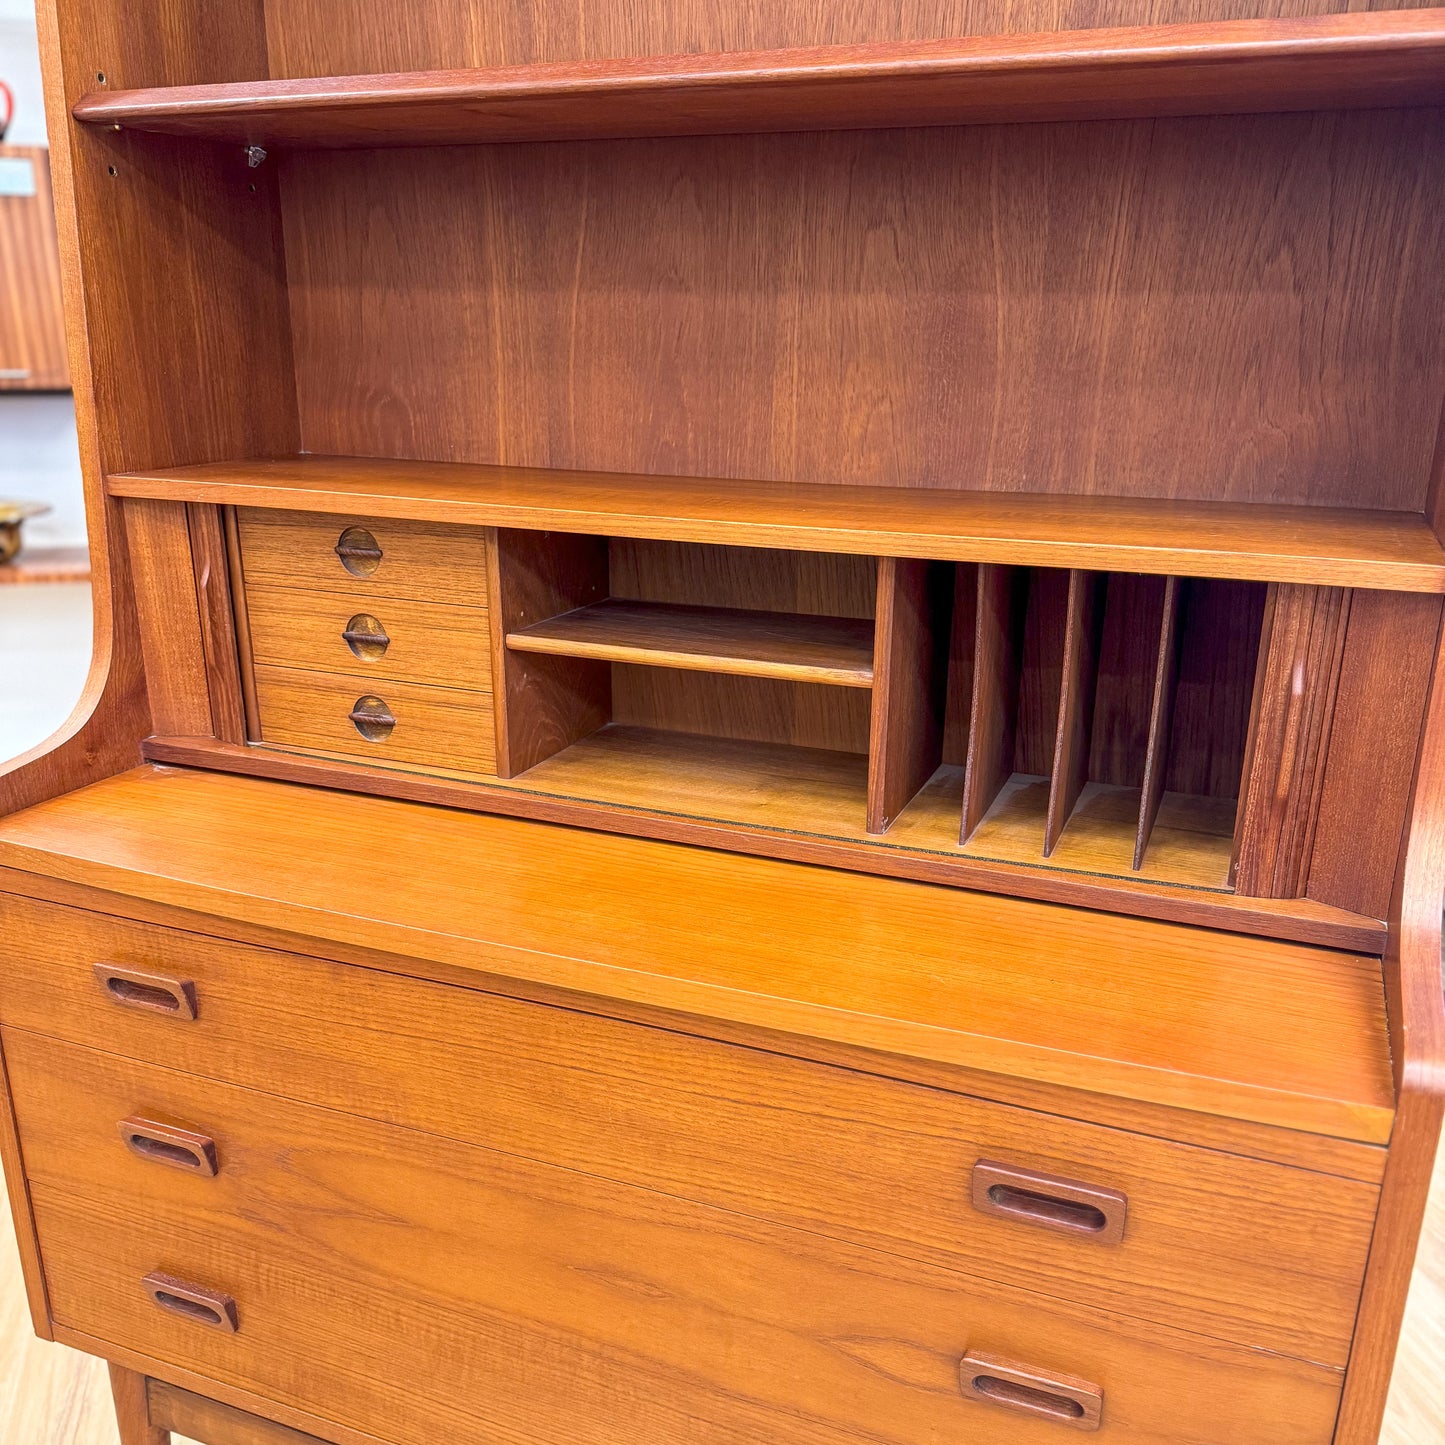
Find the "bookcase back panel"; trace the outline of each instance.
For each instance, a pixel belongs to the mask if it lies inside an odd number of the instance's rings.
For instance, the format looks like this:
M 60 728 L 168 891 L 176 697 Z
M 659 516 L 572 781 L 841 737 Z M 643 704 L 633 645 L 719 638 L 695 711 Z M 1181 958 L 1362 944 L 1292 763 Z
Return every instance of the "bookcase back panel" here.
M 276 78 L 523 63 L 539 61 L 739 50 L 1268 17 L 1290 17 L 1424 7 L 1430 0 L 1130 0 L 926 0 L 903 5 L 883 0 L 856 0 L 848 5 L 825 5 L 813 0 L 779 0 L 768 5 L 735 0 L 720 4 L 604 0 L 583 5 L 516 1 L 467 9 L 437 0 L 380 8 L 363 0 L 268 0 L 265 7 L 270 71 Z
M 1445 246 L 1445 153 L 1429 143 L 1441 118 L 1427 109 L 1290 115 L 291 155 L 280 160 L 302 447 L 320 453 L 737 478 L 1422 509 L 1445 376 L 1445 339 L 1435 321 L 1445 277 L 1435 260 Z

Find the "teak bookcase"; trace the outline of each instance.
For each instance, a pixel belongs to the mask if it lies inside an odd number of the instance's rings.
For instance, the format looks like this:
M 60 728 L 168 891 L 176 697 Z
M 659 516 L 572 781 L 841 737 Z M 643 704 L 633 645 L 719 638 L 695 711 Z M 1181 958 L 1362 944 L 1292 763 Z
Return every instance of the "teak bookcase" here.
M 0 777 L 4 1157 L 37 1331 L 110 1360 L 123 1445 L 430 1445 L 1045 1444 L 1085 1430 L 1122 1445 L 1420 1445 L 1438 1429 L 1397 1344 L 1445 1108 L 1440 912 L 1445 901 L 1445 445 L 1445 11 L 1320 0 L 708 5 L 233 0 L 45 0 L 40 9 L 97 592 L 96 667 L 73 723 Z

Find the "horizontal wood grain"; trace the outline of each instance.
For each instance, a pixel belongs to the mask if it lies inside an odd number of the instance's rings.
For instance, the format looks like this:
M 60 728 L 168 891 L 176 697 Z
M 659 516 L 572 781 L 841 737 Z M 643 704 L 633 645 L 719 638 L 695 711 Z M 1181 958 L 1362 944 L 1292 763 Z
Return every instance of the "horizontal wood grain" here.
M 514 1153 L 1175 1326 L 1343 1366 L 1378 1193 L 1368 1184 L 1277 1166 L 730 1045 L 486 994 L 12 899 L 0 906 L 14 964 L 0 983 L 0 1007 L 8 1024 L 136 1059 Z M 994 1160 L 1124 1193 L 1130 1217 L 1122 1243 L 1112 1248 L 981 1215 L 970 1203 L 968 1182 L 978 1160 Z M 193 1028 L 117 1011 L 94 986 L 86 965 L 98 952 L 155 967 L 188 967 L 196 977 L 200 1009 Z M 72 1073 L 92 1079 L 92 1105 L 103 1119 L 119 1065 L 90 1061 Z M 123 1108 L 166 1109 L 195 1124 L 180 1083 L 172 1095 L 133 1094 Z M 25 1031 L 14 1046 L 33 1092 L 48 1049 Z M 237 1167 L 225 1141 L 224 1169 Z
M 489 693 L 492 689 L 490 622 L 485 608 L 396 598 L 359 598 L 353 593 L 255 585 L 247 588 L 246 598 L 252 653 L 256 663 L 372 679 L 379 684 L 396 680 Z M 377 644 L 365 645 L 359 657 L 342 635 L 358 615 L 374 619 L 387 640 L 383 651 Z
M 548 140 L 1202 114 L 1419 104 L 1445 96 L 1439 57 L 1445 53 L 1445 14 L 1438 9 L 1375 14 L 1134 27 L 761 52 L 564 62 L 484 70 L 260 81 L 86 94 L 72 109 L 82 123 L 263 145 L 364 146 Z
M 507 633 L 506 645 L 511 650 L 866 688 L 873 682 L 873 623 L 867 620 L 610 599 Z
M 775 483 L 303 455 L 295 459 L 224 462 L 156 471 L 111 474 L 107 483 L 111 495 L 229 504 L 251 509 L 241 514 L 250 579 L 256 546 L 244 533 L 275 508 L 269 527 L 285 529 L 284 511 L 306 511 L 319 544 L 309 549 L 326 577 L 339 569 L 329 550 L 342 523 L 315 514 L 568 531 L 819 551 L 1268 580 L 1289 580 L 1404 591 L 1445 592 L 1445 552 L 1421 514 L 1344 509 L 963 491 L 943 489 Z M 264 576 L 285 577 L 285 558 L 268 556 Z
M 184 907 L 576 991 L 1062 1085 L 1367 1142 L 1388 1139 L 1394 1109 L 1378 960 L 1270 941 L 731 854 L 212 773 L 142 768 L 0 821 L 0 863 Z M 359 895 L 353 886 L 356 839 L 366 838 L 368 868 L 385 870 L 388 886 Z M 738 929 L 748 916 L 767 916 L 767 930 Z
M 482 531 L 370 514 L 336 516 L 244 507 L 237 511 L 237 529 L 246 585 L 318 590 L 354 597 L 361 606 L 375 596 L 470 607 L 486 608 L 488 595 L 484 535 Z M 384 555 L 372 573 L 360 577 L 345 569 L 335 550 L 346 527 L 368 528 Z
M 358 677 L 259 664 L 254 670 L 262 742 L 353 756 L 372 763 L 407 762 L 466 773 L 493 773 L 496 765 L 493 701 L 490 693 L 396 681 L 374 684 Z M 396 721 L 386 736 L 369 737 L 352 721 L 351 712 L 368 699 L 379 699 Z
M 39 1221 L 60 1320 L 81 1329 L 405 1444 L 502 1435 L 606 1443 L 675 1438 L 718 1443 L 751 1437 L 799 1445 L 843 1445 L 860 1437 L 908 1445 L 969 1433 L 956 1373 L 964 1350 L 984 1350 L 1104 1382 L 1113 1428 L 1142 1443 L 1224 1438 L 1234 1445 L 1327 1445 L 1341 1377 L 1333 1370 L 993 1284 L 918 1262 L 507 1155 L 92 1053 L 80 1073 L 110 1097 L 128 1088 L 197 1107 L 227 1141 L 235 1169 L 209 1182 L 107 1156 L 120 1146 L 90 1134 L 82 1089 L 23 1095 Z M 235 1296 L 242 1328 L 232 1337 L 161 1314 L 133 1285 L 135 1275 L 158 1266 L 207 1275 L 205 1286 Z M 1025 1445 L 1053 1440 L 1053 1426 L 1021 1419 L 1009 1437 Z M 70 1060 L 85 1052 L 48 1045 Z
M 151 762 L 281 780 L 363 794 L 629 834 L 920 881 L 976 888 L 1017 896 L 1379 955 L 1385 945 L 1386 929 L 1380 919 L 1310 899 L 1252 899 L 1220 889 L 1178 885 L 1121 874 L 1077 872 L 1059 867 L 999 862 L 964 853 L 951 836 L 948 852 L 898 846 L 895 840 L 785 831 L 766 820 L 745 822 L 768 808 L 772 799 L 835 797 L 851 808 L 862 755 L 810 749 L 824 755 L 809 765 L 802 749 L 784 745 L 776 766 L 768 766 L 768 746 L 749 745 L 739 756 L 767 769 L 769 788 L 749 794 L 737 788 L 741 774 L 718 749 L 719 739 L 668 732 L 663 740 L 670 752 L 700 771 L 710 797 L 741 795 L 728 820 L 656 810 L 643 799 L 636 807 L 600 802 L 589 796 L 539 788 L 525 775 L 516 780 L 444 774 L 418 766 L 357 767 L 346 759 L 223 744 L 208 738 L 146 738 L 141 755 Z M 600 777 L 611 775 L 627 790 L 641 782 L 655 798 L 655 780 L 648 770 L 629 766 L 620 749 L 616 767 L 592 770 L 594 792 Z M 612 726 L 588 736 L 591 745 L 611 748 Z M 931 813 L 938 805 L 927 788 L 916 806 Z M 938 786 L 951 785 L 956 774 L 942 774 Z
M 327 1445 L 320 1438 L 153 1378 L 145 1380 L 149 1419 L 157 1427 L 188 1439 L 205 1441 L 207 1445 Z

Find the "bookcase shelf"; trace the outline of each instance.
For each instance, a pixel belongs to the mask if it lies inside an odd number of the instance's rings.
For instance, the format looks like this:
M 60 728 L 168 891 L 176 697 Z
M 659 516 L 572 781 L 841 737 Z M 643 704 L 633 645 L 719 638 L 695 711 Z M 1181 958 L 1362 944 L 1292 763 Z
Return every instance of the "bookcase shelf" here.
M 480 69 L 269 80 L 90 93 L 73 108 L 81 122 L 247 144 L 313 147 L 366 147 L 866 128 L 1396 106 L 1440 99 L 1445 10 L 1431 9 L 1279 20 L 1248 20 L 763 51 L 547 63 Z
M 835 553 L 1303 583 L 1429 593 L 1445 593 L 1445 550 L 1419 512 L 832 484 L 783 483 L 307 455 L 295 458 L 229 461 L 109 476 L 112 496 L 528 529 Z
M 506 646 L 517 651 L 864 688 L 873 686 L 873 624 L 868 620 L 610 599 L 539 622 L 507 635 Z

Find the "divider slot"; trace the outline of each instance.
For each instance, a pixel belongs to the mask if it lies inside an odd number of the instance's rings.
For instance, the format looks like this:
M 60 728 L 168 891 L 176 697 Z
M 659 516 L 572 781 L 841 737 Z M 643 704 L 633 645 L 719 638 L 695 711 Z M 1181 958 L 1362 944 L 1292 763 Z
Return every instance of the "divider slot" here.
M 1045 857 L 1051 857 L 1088 777 L 1091 733 L 1098 679 L 1098 667 L 1104 615 L 1105 575 L 1074 569 L 1069 574 L 1059 706 L 1043 852 Z
M 972 689 L 960 842 L 966 844 L 985 816 L 1014 768 L 1029 578 L 1025 569 L 981 563 L 977 570 Z
M 1160 626 L 1141 793 L 1139 818 L 1132 866 L 1135 872 L 1141 869 L 1163 796 L 1175 691 L 1178 675 L 1179 641 L 1180 579 L 1166 578 Z

